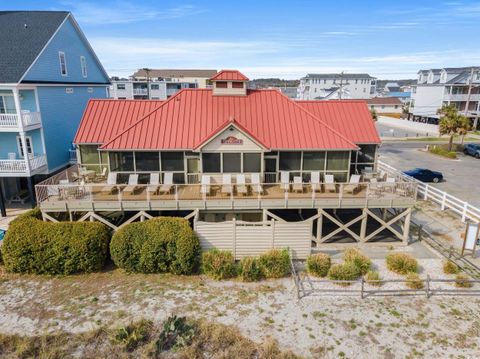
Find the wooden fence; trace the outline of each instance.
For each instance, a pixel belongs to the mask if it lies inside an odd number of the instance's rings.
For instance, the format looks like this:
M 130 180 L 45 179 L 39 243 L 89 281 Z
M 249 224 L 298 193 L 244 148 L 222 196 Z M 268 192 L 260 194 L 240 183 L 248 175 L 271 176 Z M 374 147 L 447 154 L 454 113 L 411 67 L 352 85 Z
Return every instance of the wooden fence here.
M 209 222 L 197 221 L 195 224 L 195 230 L 199 238 L 202 249 L 207 250 L 215 248 L 222 250 L 227 250 L 231 251 L 236 259 L 251 255 L 258 255 L 274 248 L 289 248 L 291 252 L 292 257 L 296 259 L 306 259 L 311 252 L 312 230 L 312 221 L 298 222 L 279 222 L 274 220 L 263 222 L 249 222 L 233 220 L 224 222 Z

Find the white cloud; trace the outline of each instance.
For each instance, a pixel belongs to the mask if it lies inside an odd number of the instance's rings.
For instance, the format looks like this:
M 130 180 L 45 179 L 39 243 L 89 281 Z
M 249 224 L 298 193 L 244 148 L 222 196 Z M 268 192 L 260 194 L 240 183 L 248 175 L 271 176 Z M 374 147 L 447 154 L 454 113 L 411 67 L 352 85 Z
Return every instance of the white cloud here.
M 64 1 L 60 4 L 69 8 L 73 13 L 76 19 L 82 24 L 103 25 L 132 23 L 156 19 L 158 20 L 165 19 L 174 19 L 199 14 L 206 11 L 194 5 L 181 5 L 169 8 L 164 8 L 158 7 L 154 8 L 142 6 L 138 1 L 134 3 L 126 1 L 120 1 L 116 3 L 114 7 L 104 5 L 100 2 L 93 3 L 77 1 Z

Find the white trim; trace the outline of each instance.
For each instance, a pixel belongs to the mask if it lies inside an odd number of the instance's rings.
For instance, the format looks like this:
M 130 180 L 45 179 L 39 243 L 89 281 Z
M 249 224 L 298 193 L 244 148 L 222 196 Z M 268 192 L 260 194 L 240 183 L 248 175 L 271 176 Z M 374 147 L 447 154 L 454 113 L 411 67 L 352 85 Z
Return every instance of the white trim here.
M 28 158 L 28 154 L 34 154 L 33 144 L 32 137 L 30 136 L 25 136 L 25 140 L 27 156 Z M 26 152 L 22 151 L 23 144 L 22 146 L 22 137 L 21 135 L 17 135 L 16 137 L 17 147 L 18 153 L 20 158 L 25 158 L 25 153 Z M 28 147 L 30 147 L 30 151 L 28 151 Z M 22 156 L 22 152 L 24 152 L 23 154 Z M 26 142 L 28 141 L 29 143 Z
M 60 72 L 61 76 L 66 77 L 68 77 L 68 70 L 67 66 L 66 55 L 64 51 L 58 51 L 59 61 L 60 68 Z M 63 73 L 63 67 L 64 66 L 65 70 L 65 73 Z M 62 56 L 63 58 L 63 65 L 62 67 Z
M 68 18 L 70 14 L 67 14 L 67 15 L 60 25 L 58 27 L 51 37 L 47 42 L 45 45 L 31 64 L 19 80 L 17 84 L 20 84 L 23 80 L 26 75 L 31 69 L 52 41 L 53 39 L 59 31 L 64 24 Z

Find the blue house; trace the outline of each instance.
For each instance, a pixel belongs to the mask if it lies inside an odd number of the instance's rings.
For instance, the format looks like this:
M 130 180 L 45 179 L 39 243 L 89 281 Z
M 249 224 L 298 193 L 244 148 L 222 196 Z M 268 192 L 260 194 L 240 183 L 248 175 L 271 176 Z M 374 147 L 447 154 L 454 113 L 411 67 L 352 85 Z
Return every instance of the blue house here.
M 5 201 L 17 201 L 34 200 L 33 185 L 47 176 L 65 167 L 74 160 L 72 141 L 88 100 L 92 98 L 108 98 L 109 78 L 71 13 L 62 11 L 1 11 L 0 16 L 0 191 L 0 210 Z

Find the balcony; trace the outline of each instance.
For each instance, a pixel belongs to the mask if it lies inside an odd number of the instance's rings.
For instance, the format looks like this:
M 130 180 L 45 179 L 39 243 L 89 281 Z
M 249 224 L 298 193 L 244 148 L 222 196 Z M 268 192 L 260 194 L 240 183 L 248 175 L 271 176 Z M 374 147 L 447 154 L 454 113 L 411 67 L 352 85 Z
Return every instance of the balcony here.
M 446 94 L 445 96 L 445 100 L 443 101 L 463 102 L 466 102 L 468 99 L 468 94 Z M 480 101 L 480 94 L 471 94 L 470 97 L 470 101 Z
M 17 176 L 29 176 L 38 173 L 41 169 L 47 165 L 46 155 L 36 155 L 38 156 L 33 156 L 29 159 L 30 167 L 30 172 L 27 171 L 27 163 L 25 159 L 0 159 L 0 175 L 4 175 L 12 177 Z
M 145 88 L 133 88 L 133 94 L 135 95 L 139 95 L 144 96 L 148 95 L 148 90 Z
M 23 128 L 26 130 L 28 130 L 41 127 L 41 116 L 40 112 L 28 112 L 20 114 L 0 114 L 0 131 L 5 132 L 13 131 L 15 132 L 20 131 L 21 126 L 20 119 L 22 120 Z

